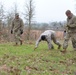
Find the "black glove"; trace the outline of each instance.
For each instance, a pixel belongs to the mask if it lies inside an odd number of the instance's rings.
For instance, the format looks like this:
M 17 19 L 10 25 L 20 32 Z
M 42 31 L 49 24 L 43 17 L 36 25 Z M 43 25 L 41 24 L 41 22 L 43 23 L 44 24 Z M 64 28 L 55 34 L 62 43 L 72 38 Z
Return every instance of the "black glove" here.
M 11 30 L 11 34 L 13 34 L 13 30 Z
M 66 30 L 64 30 L 64 33 L 66 33 Z
M 23 34 L 23 30 L 20 30 L 20 34 Z

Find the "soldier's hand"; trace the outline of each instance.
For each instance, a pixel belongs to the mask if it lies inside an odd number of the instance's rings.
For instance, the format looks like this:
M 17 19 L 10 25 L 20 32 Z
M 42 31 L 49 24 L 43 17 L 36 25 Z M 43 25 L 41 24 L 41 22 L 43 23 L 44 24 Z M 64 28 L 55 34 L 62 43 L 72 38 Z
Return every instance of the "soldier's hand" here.
M 64 33 L 66 33 L 66 30 L 64 30 Z
M 23 30 L 20 30 L 20 33 L 23 34 Z
M 13 34 L 13 30 L 11 30 L 11 34 Z

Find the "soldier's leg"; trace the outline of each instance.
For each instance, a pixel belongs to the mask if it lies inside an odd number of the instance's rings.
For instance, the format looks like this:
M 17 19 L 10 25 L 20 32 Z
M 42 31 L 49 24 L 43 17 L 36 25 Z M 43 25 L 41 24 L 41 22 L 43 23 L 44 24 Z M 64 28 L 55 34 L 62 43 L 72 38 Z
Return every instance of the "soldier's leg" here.
M 20 43 L 20 45 L 22 45 L 22 41 L 21 34 L 18 34 L 18 39 Z
M 14 33 L 15 45 L 18 45 L 17 33 L 16 32 Z
M 56 40 L 56 36 L 54 34 L 51 36 L 53 41 L 57 46 L 58 44 L 58 49 L 60 49 L 61 45 L 59 42 L 59 41 Z
M 20 41 L 20 45 L 22 45 L 22 41 L 20 32 L 15 32 L 14 35 L 16 44 L 18 44 Z
M 21 36 L 21 34 L 19 34 L 18 33 L 17 38 L 20 43 L 20 45 L 22 45 L 22 41 L 23 43 Z
M 46 42 L 47 40 L 49 50 L 54 48 L 52 44 L 51 43 L 51 39 L 48 37 L 46 37 Z
M 51 45 L 51 49 L 54 49 L 54 47 L 52 43 Z
M 76 33 L 72 33 L 71 38 L 73 47 L 76 52 Z
M 70 34 L 68 33 L 67 33 L 64 39 L 63 48 L 64 49 L 66 50 L 68 46 L 68 42 L 70 38 Z
M 20 31 L 19 29 L 16 33 L 16 39 L 18 43 L 19 41 L 21 46 L 22 44 L 22 40 Z

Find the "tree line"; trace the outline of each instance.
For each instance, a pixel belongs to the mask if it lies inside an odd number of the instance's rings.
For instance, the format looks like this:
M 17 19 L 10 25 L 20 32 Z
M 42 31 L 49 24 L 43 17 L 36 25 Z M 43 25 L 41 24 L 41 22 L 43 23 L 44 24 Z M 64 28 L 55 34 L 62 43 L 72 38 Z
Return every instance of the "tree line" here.
M 43 23 L 39 23 L 35 22 L 35 10 L 34 1 L 32 0 L 27 0 L 27 2 L 25 4 L 24 8 L 24 12 L 21 13 L 23 15 L 24 19 L 24 30 L 27 30 L 27 37 L 29 41 L 30 37 L 30 34 L 31 30 L 44 30 L 48 29 L 59 30 L 63 30 L 64 24 L 67 22 L 63 21 L 65 22 L 57 22 Z M 11 23 L 14 17 L 15 12 L 16 13 L 20 13 L 18 12 L 18 7 L 16 3 L 15 2 L 13 6 L 15 6 L 9 11 L 5 11 L 4 5 L 1 3 L 0 4 L 0 40 L 4 39 L 10 41 L 9 38 L 11 38 L 10 35 Z

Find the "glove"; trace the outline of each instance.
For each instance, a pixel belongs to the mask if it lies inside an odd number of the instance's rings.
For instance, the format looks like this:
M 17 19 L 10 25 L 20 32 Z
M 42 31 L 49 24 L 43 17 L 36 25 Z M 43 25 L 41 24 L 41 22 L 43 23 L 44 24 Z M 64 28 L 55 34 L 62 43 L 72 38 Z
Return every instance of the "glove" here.
M 20 30 L 20 34 L 23 34 L 23 30 Z
M 66 33 L 66 30 L 64 30 L 64 33 Z
M 13 30 L 11 30 L 11 34 L 13 34 Z

